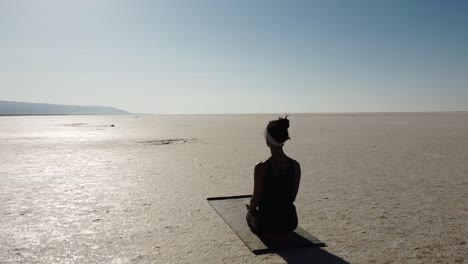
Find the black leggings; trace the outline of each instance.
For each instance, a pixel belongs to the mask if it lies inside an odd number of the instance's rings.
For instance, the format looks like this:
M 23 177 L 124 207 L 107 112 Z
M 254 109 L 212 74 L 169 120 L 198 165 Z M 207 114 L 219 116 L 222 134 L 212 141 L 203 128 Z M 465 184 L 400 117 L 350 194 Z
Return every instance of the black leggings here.
M 258 212 L 256 211 L 251 211 L 249 210 L 246 215 L 246 217 L 247 223 L 253 233 L 257 234 L 260 233 L 259 226 Z
M 246 215 L 246 220 L 248 225 L 253 233 L 257 234 L 264 233 L 274 233 L 278 234 L 283 233 L 287 233 L 294 230 L 297 227 L 298 223 L 297 215 L 294 207 L 292 207 L 290 214 L 281 214 L 280 213 L 281 217 L 266 217 L 257 211 L 248 211 Z

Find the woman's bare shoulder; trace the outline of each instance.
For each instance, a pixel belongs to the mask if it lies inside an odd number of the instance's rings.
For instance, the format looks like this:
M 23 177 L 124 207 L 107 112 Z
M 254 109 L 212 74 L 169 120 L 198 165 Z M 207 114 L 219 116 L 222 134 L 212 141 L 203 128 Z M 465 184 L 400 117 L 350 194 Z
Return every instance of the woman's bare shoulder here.
M 261 171 L 266 169 L 266 166 L 267 160 L 263 161 L 261 161 L 256 164 L 255 166 L 255 170 L 257 171 Z
M 290 158 L 292 163 L 295 168 L 300 168 L 300 163 L 294 159 Z

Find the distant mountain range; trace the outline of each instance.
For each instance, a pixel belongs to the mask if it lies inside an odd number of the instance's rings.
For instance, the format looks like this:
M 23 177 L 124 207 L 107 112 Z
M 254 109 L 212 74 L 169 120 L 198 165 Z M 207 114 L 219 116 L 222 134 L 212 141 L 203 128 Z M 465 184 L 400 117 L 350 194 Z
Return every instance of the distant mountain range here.
M 87 106 L 65 105 L 54 104 L 34 103 L 23 102 L 7 101 L 0 101 L 0 115 L 123 115 L 130 114 L 129 112 L 111 107 L 95 106 Z

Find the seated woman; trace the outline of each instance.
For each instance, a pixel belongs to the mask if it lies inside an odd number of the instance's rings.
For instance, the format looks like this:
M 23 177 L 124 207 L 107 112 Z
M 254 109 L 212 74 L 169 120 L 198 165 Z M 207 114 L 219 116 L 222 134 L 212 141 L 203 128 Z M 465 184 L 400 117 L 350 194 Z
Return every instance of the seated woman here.
M 266 161 L 258 163 L 255 167 L 254 174 L 254 191 L 249 205 L 247 205 L 248 211 L 246 218 L 249 226 L 253 232 L 259 235 L 274 237 L 279 237 L 292 231 L 297 227 L 298 221 L 295 207 L 293 203 L 298 192 L 301 174 L 299 163 L 285 155 L 283 149 L 283 145 L 286 140 L 290 139 L 288 134 L 289 122 L 287 117 L 276 120 L 270 121 L 265 131 L 266 145 L 270 148 L 271 156 Z

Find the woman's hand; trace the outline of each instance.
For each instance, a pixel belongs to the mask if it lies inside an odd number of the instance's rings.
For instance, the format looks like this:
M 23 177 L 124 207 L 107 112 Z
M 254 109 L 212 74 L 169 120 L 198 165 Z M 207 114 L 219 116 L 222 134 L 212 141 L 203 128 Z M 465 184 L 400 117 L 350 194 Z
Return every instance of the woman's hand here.
M 256 208 L 252 208 L 251 210 L 251 206 L 249 204 L 245 204 L 246 207 L 248 211 L 255 213 L 257 210 Z

